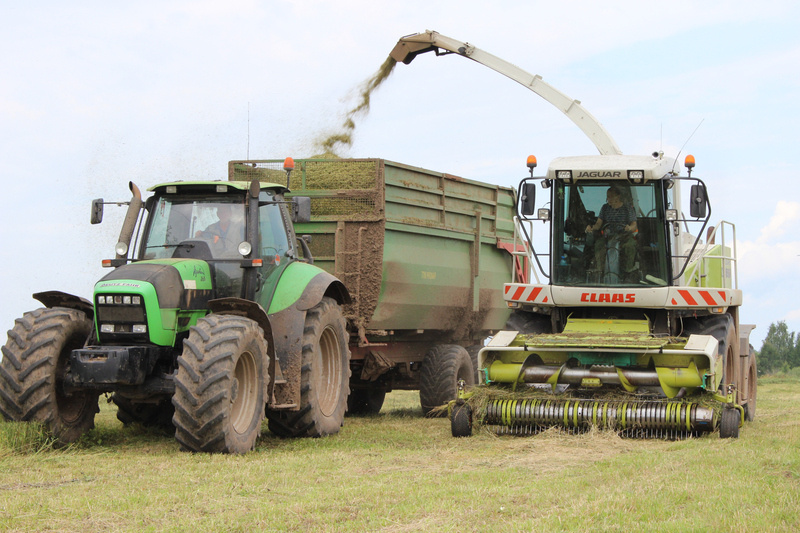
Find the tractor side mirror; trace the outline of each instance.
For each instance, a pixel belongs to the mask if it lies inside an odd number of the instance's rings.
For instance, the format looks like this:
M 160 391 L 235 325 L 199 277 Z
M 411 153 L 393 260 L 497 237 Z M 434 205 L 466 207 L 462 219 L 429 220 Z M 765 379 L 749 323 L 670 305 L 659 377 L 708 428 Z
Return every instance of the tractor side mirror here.
M 293 210 L 292 211 L 292 221 L 295 223 L 306 223 L 311 221 L 311 210 L 310 197 L 305 197 L 299 196 L 293 198 L 292 203 Z
M 706 215 L 706 211 L 707 199 L 705 187 L 701 185 L 692 185 L 690 193 L 690 215 L 695 218 L 704 218 Z
M 536 188 L 534 183 L 526 182 L 521 186 L 520 193 L 521 193 L 520 206 L 522 216 L 532 216 L 535 211 L 535 192 Z
M 98 224 L 102 222 L 103 218 L 104 200 L 101 198 L 92 200 L 91 208 L 91 215 L 90 220 L 91 224 Z

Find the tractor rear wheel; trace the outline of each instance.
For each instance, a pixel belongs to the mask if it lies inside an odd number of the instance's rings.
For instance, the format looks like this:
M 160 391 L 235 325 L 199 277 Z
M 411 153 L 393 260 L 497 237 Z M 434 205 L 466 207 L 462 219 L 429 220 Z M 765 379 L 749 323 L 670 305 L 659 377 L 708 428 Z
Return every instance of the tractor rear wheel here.
M 281 437 L 319 437 L 337 433 L 343 423 L 348 401 L 350 374 L 350 355 L 346 325 L 341 308 L 337 302 L 329 297 L 324 297 L 320 303 L 306 312 L 302 345 L 301 394 L 299 411 L 267 411 L 270 431 Z
M 430 415 L 435 408 L 442 406 L 455 399 L 458 394 L 458 381 L 463 379 L 467 386 L 475 385 L 475 373 L 470 356 L 466 349 L 457 345 L 436 345 L 427 352 L 422 362 L 420 370 L 420 403 L 425 414 Z
M 8 341 L 2 349 L 3 357 L 0 366 L 0 411 L 9 421 L 37 421 L 43 423 L 61 443 L 73 442 L 94 426 L 94 418 L 98 410 L 98 393 L 91 391 L 78 391 L 67 394 L 63 387 L 63 380 L 69 372 L 69 359 L 72 350 L 83 347 L 91 331 L 92 322 L 84 313 L 73 309 L 56 307 L 39 309 L 24 314 L 8 333 Z
M 175 410 L 173 421 L 176 431 L 175 435 L 183 450 L 196 452 L 245 453 L 252 450 L 260 433 L 265 407 L 264 393 L 268 366 L 267 344 L 261 327 L 254 321 L 244 317 L 220 314 L 212 314 L 198 320 L 184 343 L 183 353 L 178 358 L 178 368 L 175 378 L 175 392 L 172 400 Z

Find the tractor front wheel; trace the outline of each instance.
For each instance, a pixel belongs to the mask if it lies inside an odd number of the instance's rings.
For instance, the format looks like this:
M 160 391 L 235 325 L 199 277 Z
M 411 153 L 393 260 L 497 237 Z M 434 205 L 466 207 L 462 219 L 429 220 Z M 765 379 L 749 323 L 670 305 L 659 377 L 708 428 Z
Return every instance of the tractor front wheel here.
M 175 379 L 175 392 L 172 400 L 175 410 L 173 421 L 176 431 L 175 435 L 183 450 L 196 452 L 245 453 L 252 450 L 260 433 L 265 407 L 264 393 L 268 366 L 267 344 L 261 327 L 254 321 L 244 317 L 220 314 L 212 314 L 198 320 L 184 343 L 183 353 L 178 359 L 178 369 Z
M 71 350 L 83 347 L 91 331 L 92 321 L 82 312 L 73 309 L 56 307 L 38 309 L 23 315 L 8 333 L 8 341 L 2 349 L 3 357 L 0 366 L 0 411 L 9 421 L 37 421 L 43 423 L 61 443 L 73 442 L 94 426 L 94 418 L 98 410 L 98 393 L 90 391 L 76 391 L 68 394 L 63 387 L 64 378 L 70 372 L 69 361 Z

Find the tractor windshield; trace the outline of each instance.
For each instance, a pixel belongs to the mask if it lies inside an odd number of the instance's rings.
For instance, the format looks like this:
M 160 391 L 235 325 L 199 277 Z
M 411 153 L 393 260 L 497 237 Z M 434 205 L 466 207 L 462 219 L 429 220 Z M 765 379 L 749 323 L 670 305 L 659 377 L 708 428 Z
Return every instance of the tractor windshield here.
M 667 246 L 664 222 L 664 209 L 659 181 L 638 185 L 616 181 L 592 181 L 573 184 L 556 183 L 554 217 L 553 283 L 559 285 L 588 286 L 662 286 L 667 284 Z
M 141 259 L 151 259 L 177 257 L 182 252 L 175 252 L 180 248 L 196 248 L 196 253 L 187 255 L 193 255 L 203 259 L 242 259 L 237 247 L 245 238 L 245 207 L 241 201 L 236 202 L 231 198 L 210 199 L 206 197 L 201 198 L 179 197 L 174 198 L 162 196 L 154 204 L 151 211 L 147 234 L 141 246 Z

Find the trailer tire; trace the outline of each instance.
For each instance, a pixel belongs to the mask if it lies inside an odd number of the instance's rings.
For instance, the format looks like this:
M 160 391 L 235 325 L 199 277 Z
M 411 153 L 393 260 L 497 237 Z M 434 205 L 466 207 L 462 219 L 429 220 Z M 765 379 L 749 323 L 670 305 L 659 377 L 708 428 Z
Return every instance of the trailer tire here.
M 720 438 L 738 438 L 739 436 L 740 413 L 738 409 L 734 408 L 726 408 L 728 407 L 722 409 L 719 432 Z
M 99 393 L 91 391 L 78 391 L 68 395 L 64 393 L 62 385 L 64 377 L 69 371 L 69 359 L 72 350 L 83 347 L 91 331 L 92 322 L 83 312 L 73 309 L 56 307 L 38 309 L 24 314 L 22 318 L 16 320 L 13 329 L 8 332 L 8 341 L 2 349 L 3 357 L 0 366 L 0 411 L 8 421 L 35 421 L 43 423 L 60 443 L 74 442 L 84 433 L 94 427 L 94 416 L 99 411 L 98 402 Z
M 420 402 L 424 413 L 429 416 L 433 416 L 432 411 L 436 408 L 444 405 L 458 397 L 458 381 L 463 379 L 467 386 L 475 385 L 475 373 L 470 356 L 466 349 L 457 345 L 436 345 L 427 352 L 422 362 L 420 370 Z M 444 416 L 443 412 L 438 416 Z
M 175 436 L 184 451 L 221 453 L 245 453 L 252 450 L 260 433 L 265 407 L 264 393 L 268 366 L 267 344 L 261 327 L 254 321 L 244 317 L 220 314 L 212 314 L 198 320 L 185 341 L 182 355 L 178 357 L 178 369 L 175 376 L 175 391 L 172 400 L 175 410 L 173 421 L 176 429 Z
M 301 397 L 299 411 L 267 411 L 270 431 L 281 437 L 320 437 L 337 433 L 342 425 L 348 404 L 350 372 L 350 354 L 345 320 L 340 305 L 331 297 L 324 297 L 320 303 L 307 311 L 302 342 Z
M 139 424 L 145 427 L 161 428 L 167 430 L 174 430 L 173 420 L 174 412 L 174 407 L 170 399 L 160 401 L 156 403 L 137 402 L 116 393 L 110 398 L 117 407 L 117 419 L 126 426 L 133 424 Z
M 453 437 L 470 437 L 472 433 L 473 422 L 472 417 L 472 410 L 469 404 L 465 403 L 461 404 L 457 404 L 453 407 L 451 417 L 451 432 Z
M 348 397 L 348 415 L 374 415 L 379 413 L 385 400 L 386 392 L 384 388 L 373 386 L 367 386 L 367 387 L 352 389 Z

